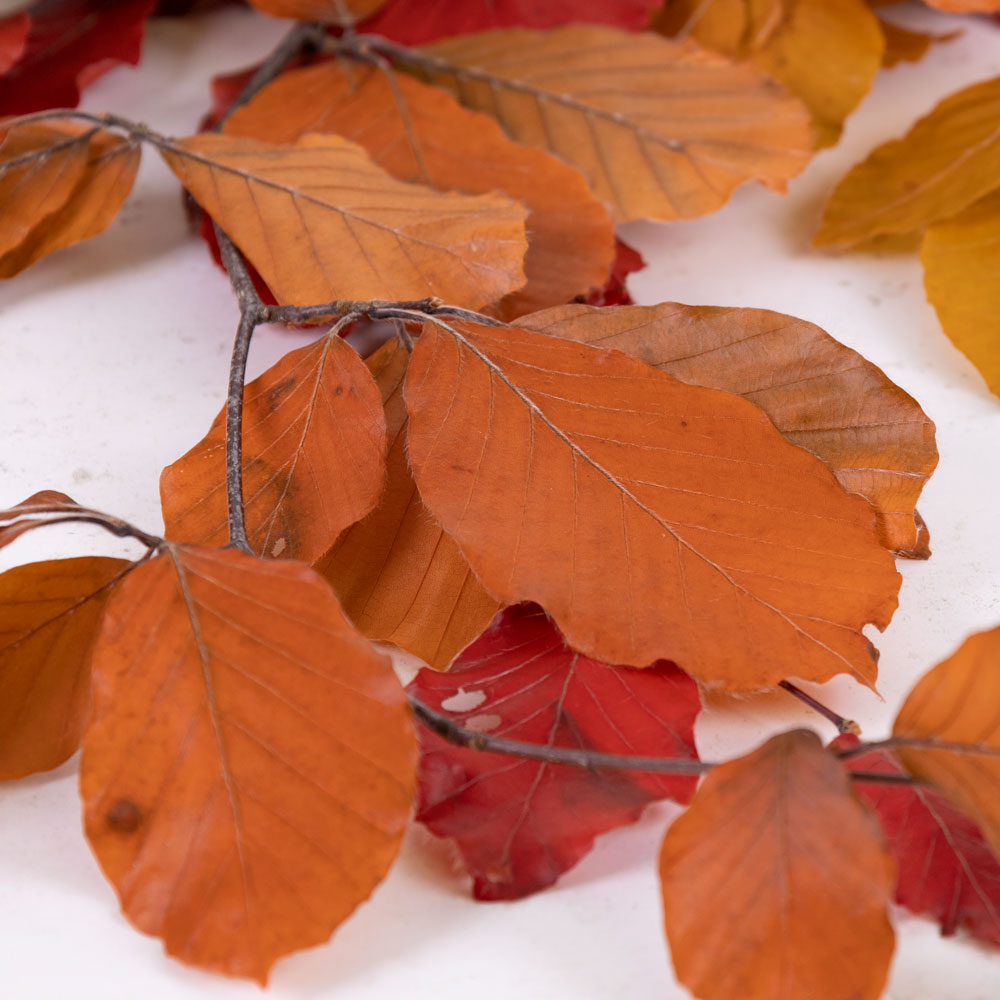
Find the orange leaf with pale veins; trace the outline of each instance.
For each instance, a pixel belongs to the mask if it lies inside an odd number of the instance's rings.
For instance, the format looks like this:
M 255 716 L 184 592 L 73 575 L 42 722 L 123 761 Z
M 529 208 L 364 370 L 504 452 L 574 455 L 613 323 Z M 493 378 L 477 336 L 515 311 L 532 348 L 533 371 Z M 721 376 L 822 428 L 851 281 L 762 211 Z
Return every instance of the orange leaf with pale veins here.
M 740 394 L 764 410 L 788 440 L 814 453 L 827 464 L 845 490 L 865 496 L 876 509 L 883 544 L 898 554 L 925 558 L 930 554 L 923 522 L 915 518 L 915 502 L 937 462 L 934 425 L 913 398 L 889 380 L 880 369 L 812 323 L 771 311 L 746 308 L 698 307 L 664 302 L 655 306 L 627 306 L 599 309 L 578 305 L 559 306 L 520 320 L 525 328 L 627 353 L 684 381 Z
M 409 354 L 395 337 L 371 357 L 367 363 L 382 393 L 389 441 L 387 483 L 379 504 L 368 517 L 348 529 L 334 547 L 314 566 L 332 585 L 348 615 L 368 638 L 394 643 L 438 669 L 447 667 L 452 658 L 488 626 L 501 605 L 482 588 L 454 540 L 447 535 L 421 502 L 406 456 L 407 415 L 401 392 Z
M 791 675 L 821 682 L 842 671 L 872 685 L 876 674 L 871 645 L 859 631 L 869 621 L 883 628 L 895 608 L 899 577 L 877 538 L 874 512 L 864 499 L 844 493 L 820 460 L 785 440 L 762 411 L 739 396 L 683 383 L 628 356 L 516 329 L 457 322 L 446 328 L 428 321 L 413 353 L 404 389 L 409 421 L 409 457 L 422 500 L 453 538 L 486 588 L 503 603 L 536 600 L 554 618 L 573 649 L 600 661 L 639 666 L 670 658 L 704 683 L 734 690 L 764 689 Z
M 510 141 L 491 117 L 462 108 L 449 93 L 387 70 L 327 62 L 284 74 L 231 116 L 224 125 L 224 133 L 291 143 L 306 133 L 336 133 L 362 145 L 377 164 L 400 180 L 477 195 L 497 191 L 523 203 L 529 211 L 526 223 L 530 243 L 524 261 L 527 285 L 502 299 L 496 312 L 507 319 L 571 299 L 606 281 L 614 253 L 613 227 L 606 209 L 593 198 L 582 174 L 545 152 Z
M 280 303 L 306 305 L 340 298 L 401 300 L 435 296 L 454 304 L 476 309 L 525 284 L 522 261 L 527 246 L 524 233 L 525 209 L 497 194 L 470 196 L 400 182 L 374 163 L 360 146 L 338 136 L 307 135 L 292 145 L 207 133 L 174 142 L 160 151 L 182 183 L 254 264 Z
M 385 4 L 387 0 L 250 0 L 251 4 L 260 10 L 273 16 L 298 20 L 329 23 L 345 26 L 352 25 L 373 15 Z
M 977 822 L 994 853 L 1000 858 L 1000 670 L 1000 628 L 970 636 L 957 651 L 923 676 L 907 697 L 895 720 L 892 736 L 907 739 L 939 741 L 944 745 L 936 749 L 902 745 L 893 749 L 907 770 L 935 786 L 960 809 Z
M 273 961 L 292 951 L 320 943 L 374 890 L 395 857 L 409 817 L 414 787 L 415 741 L 405 697 L 388 661 L 351 628 L 325 582 L 302 564 L 259 560 L 235 550 L 209 550 L 172 545 L 131 573 L 109 605 L 93 655 L 95 710 L 83 741 L 81 788 L 87 837 L 128 918 L 142 931 L 163 938 L 167 952 L 192 965 L 265 983 Z
M 877 1000 L 884 986 L 895 942 L 887 911 L 893 890 L 894 867 L 875 820 L 855 797 L 838 762 L 811 732 L 799 730 L 778 735 L 748 756 L 715 768 L 705 779 L 688 810 L 669 827 L 661 850 L 660 869 L 666 931 L 678 979 L 702 1000 Z
M 312 561 L 324 553 L 346 527 L 364 517 L 376 504 L 384 482 L 385 425 L 379 392 L 360 356 L 334 332 L 289 353 L 245 388 L 243 422 L 243 484 L 248 537 L 255 552 L 265 556 Z M 225 409 L 221 410 L 206 437 L 162 472 L 160 488 L 167 537 L 178 541 L 221 546 L 228 541 L 228 510 L 225 479 Z
M 720 209 L 737 186 L 753 178 L 779 190 L 808 163 L 811 153 L 811 123 L 806 107 L 751 67 L 736 65 L 691 43 L 671 42 L 651 32 L 632 33 L 602 25 L 573 25 L 545 31 L 510 29 L 466 35 L 410 51 L 393 52 L 408 69 L 456 93 L 463 104 L 494 115 L 512 139 L 548 150 L 583 171 L 595 193 L 619 220 L 647 217 L 669 219 L 693 217 Z
M 130 570 L 130 562 L 93 556 L 26 564 L 0 574 L 0 780 L 16 778 L 57 767 L 77 750 L 90 706 L 90 654 L 107 598 L 118 581 Z

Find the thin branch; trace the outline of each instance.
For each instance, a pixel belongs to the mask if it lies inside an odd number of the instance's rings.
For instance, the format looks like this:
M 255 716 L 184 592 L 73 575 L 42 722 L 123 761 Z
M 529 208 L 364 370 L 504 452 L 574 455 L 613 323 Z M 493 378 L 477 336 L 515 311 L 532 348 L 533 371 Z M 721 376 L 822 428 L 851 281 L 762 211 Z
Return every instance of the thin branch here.
M 861 729 L 857 722 L 845 718 L 787 680 L 780 681 L 778 685 L 832 723 L 838 730 L 842 734 L 860 735 Z
M 1000 757 L 1000 748 L 979 744 L 970 744 L 936 739 L 932 737 L 917 737 L 895 736 L 884 740 L 859 744 L 858 746 L 837 751 L 840 759 L 849 759 L 871 751 L 905 749 L 931 750 L 973 756 L 981 756 Z
M 117 537 L 132 537 L 151 550 L 159 548 L 164 542 L 163 538 L 146 532 L 120 518 L 87 508 L 77 507 L 76 508 L 52 509 L 49 517 L 40 516 L 23 518 L 12 521 L 5 525 L 3 530 L 14 527 L 20 528 L 18 534 L 53 524 L 84 523 L 97 525 Z

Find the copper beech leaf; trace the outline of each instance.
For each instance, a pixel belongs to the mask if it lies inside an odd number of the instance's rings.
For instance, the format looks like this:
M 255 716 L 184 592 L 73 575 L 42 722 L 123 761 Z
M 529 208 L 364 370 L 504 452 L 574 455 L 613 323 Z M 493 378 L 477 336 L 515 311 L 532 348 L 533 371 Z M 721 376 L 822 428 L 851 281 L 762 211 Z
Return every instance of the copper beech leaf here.
M 601 25 L 573 25 L 544 32 L 512 29 L 461 36 L 397 55 L 408 69 L 456 93 L 463 104 L 494 115 L 512 139 L 548 150 L 583 171 L 595 193 L 619 220 L 647 217 L 668 219 L 697 217 L 720 208 L 738 185 L 755 178 L 779 190 L 806 165 L 811 153 L 810 120 L 802 104 L 750 67 L 736 65 L 691 43 L 671 42 L 652 33 L 632 33 Z
M 761 409 L 738 396 L 681 382 L 619 352 L 602 350 L 521 329 L 427 322 L 414 351 L 403 391 L 409 413 L 409 457 L 421 498 L 457 543 L 485 588 L 504 604 L 533 599 L 546 607 L 574 650 L 605 662 L 642 666 L 668 657 L 704 683 L 735 691 L 766 688 L 791 675 L 821 681 L 843 671 L 870 685 L 876 675 L 872 647 L 859 630 L 870 621 L 884 628 L 895 607 L 899 578 L 890 555 L 879 545 L 873 511 L 865 499 L 845 494 L 819 459 L 785 441 Z
M 903 235 L 922 230 L 927 224 L 952 217 L 983 196 L 1000 187 L 1000 77 L 974 84 L 945 98 L 930 113 L 918 121 L 902 139 L 894 139 L 876 148 L 864 161 L 854 166 L 837 186 L 825 208 L 821 226 L 813 241 L 817 245 L 853 245 L 884 235 Z
M 40 516 L 71 511 L 79 506 L 69 496 L 57 491 L 45 490 L 34 494 L 15 506 L 0 512 L 0 549 L 11 543 L 22 534 L 38 526 Z
M 746 308 L 706 307 L 667 303 L 605 310 L 567 304 L 522 319 L 523 327 L 600 347 L 621 350 L 688 383 L 713 387 L 742 395 L 762 409 L 788 440 L 814 453 L 829 467 L 845 490 L 865 496 L 876 509 L 883 544 L 902 555 L 925 558 L 930 554 L 922 521 L 915 517 L 915 502 L 938 461 L 934 425 L 915 400 L 888 379 L 880 369 L 812 323 L 772 311 Z
M 984 13 L 995 11 L 1000 11 L 1000 0 L 925 0 L 929 5 L 940 10 L 957 13 L 976 12 Z
M 248 537 L 254 550 L 261 555 L 311 561 L 324 554 L 344 528 L 365 516 L 377 502 L 384 481 L 385 425 L 379 392 L 360 356 L 334 332 L 289 353 L 245 388 L 243 422 L 243 484 Z M 167 536 L 175 540 L 206 545 L 224 545 L 228 540 L 225 444 L 226 409 L 220 411 L 206 437 L 162 473 L 160 487 Z
M 961 35 L 961 31 L 956 31 L 941 33 L 932 33 L 913 30 L 880 18 L 879 24 L 885 39 L 885 48 L 882 59 L 883 66 L 892 67 L 902 62 L 916 62 L 923 58 L 930 46 L 954 40 Z
M 400 182 L 373 163 L 361 147 L 338 136 L 308 135 L 292 145 L 207 133 L 174 142 L 162 155 L 193 196 L 249 258 L 280 302 L 291 304 L 321 303 L 339 298 L 399 300 L 434 296 L 475 309 L 523 285 L 524 208 L 497 194 L 468 196 Z
M 378 68 L 350 66 L 330 62 L 289 72 L 260 92 L 251 102 L 235 111 L 224 126 L 225 133 L 291 143 L 306 133 L 335 133 L 361 144 L 376 163 L 398 179 L 469 194 L 503 193 L 526 206 L 529 243 L 524 262 L 527 285 L 502 299 L 496 311 L 505 319 L 569 300 L 605 280 L 612 262 L 614 243 L 612 222 L 605 208 L 593 198 L 582 174 L 541 150 L 528 148 L 508 140 L 492 117 L 462 108 L 450 94 L 405 76 L 389 76 Z
M 692 727 L 701 705 L 696 684 L 672 664 L 661 661 L 645 671 L 612 666 L 586 658 L 570 649 L 543 610 L 534 604 L 524 604 L 502 610 L 488 630 L 460 654 L 446 674 L 422 669 L 407 691 L 465 728 L 540 745 L 644 756 L 664 756 L 697 760 Z M 663 797 L 688 802 L 697 778 L 558 765 L 456 746 L 422 727 L 417 819 L 439 836 L 454 837 L 472 878 L 474 897 L 485 900 L 518 898 L 547 887 L 589 852 L 597 835 L 636 820 L 647 803 Z
M 905 742 L 895 749 L 899 760 L 908 771 L 933 785 L 979 825 L 994 854 L 1000 855 L 1000 714 L 1000 628 L 970 636 L 954 654 L 927 672 L 910 692 L 896 718 L 892 734 Z M 907 746 L 905 740 L 917 740 L 917 746 Z
M 840 766 L 812 732 L 797 730 L 777 736 L 746 757 L 718 766 L 705 778 L 688 810 L 669 827 L 661 851 L 660 866 L 666 932 L 678 979 L 701 1000 L 876 1000 L 883 990 L 895 940 L 887 912 L 893 885 L 893 864 L 874 819 L 855 797 Z
M 1000 271 L 1000 188 L 950 219 L 932 224 L 926 230 L 921 250 L 927 296 L 936 309 L 942 328 L 952 341 L 976 366 L 993 392 L 1000 396 L 1000 282 L 996 279 Z
M 133 565 L 124 560 L 93 557 L 34 562 L 0 573 L 0 780 L 16 778 L 58 766 L 76 751 L 90 707 L 90 653 L 107 597 Z
M 486 628 L 501 605 L 482 588 L 456 544 L 424 507 L 409 468 L 406 452 L 407 415 L 401 392 L 409 355 L 398 339 L 393 338 L 366 361 L 379 387 L 385 409 L 388 443 L 386 486 L 376 507 L 365 519 L 347 529 L 337 543 L 315 566 L 333 587 L 350 619 L 369 638 L 393 643 L 439 669 L 445 668 L 455 655 Z
M 384 5 L 385 0 L 250 0 L 251 4 L 258 9 L 274 16 L 299 20 L 328 23 L 347 26 L 372 16 Z
M 646 265 L 644 260 L 638 252 L 617 237 L 615 243 L 615 255 L 610 274 L 602 284 L 590 290 L 587 295 L 577 299 L 589 305 L 600 306 L 628 305 L 633 303 L 626 284 L 629 274 L 643 269 Z
M 953 806 L 946 798 L 931 788 L 917 784 L 904 786 L 858 781 L 857 792 L 879 819 L 897 867 L 895 901 L 915 913 L 928 916 L 940 923 L 942 935 L 950 935 L 961 929 L 984 942 L 1000 947 L 1000 860 L 990 850 L 975 822 Z M 848 757 L 851 768 L 890 775 L 905 773 L 889 752 L 882 749 Z M 835 750 L 848 750 L 860 743 L 856 736 L 840 736 L 832 745 Z
M 25 11 L 21 11 L 0 19 L 0 74 L 5 73 L 20 60 L 25 50 L 28 36 L 31 25 L 31 16 Z
M 95 708 L 82 745 L 81 788 L 87 837 L 126 914 L 139 930 L 162 938 L 168 953 L 194 966 L 264 982 L 274 961 L 289 952 L 323 942 L 383 878 L 397 851 L 409 816 L 415 769 L 415 742 L 405 698 L 388 661 L 352 629 L 325 583 L 302 564 L 259 560 L 238 551 L 169 546 L 130 575 L 110 602 L 93 655 Z
M 885 42 L 879 23 L 865 0 L 673 0 L 669 0 L 654 17 L 653 26 L 668 36 L 690 37 L 702 45 L 735 59 L 748 60 L 806 103 L 814 118 L 819 145 L 830 145 L 838 139 L 843 121 L 869 90 L 882 60 Z

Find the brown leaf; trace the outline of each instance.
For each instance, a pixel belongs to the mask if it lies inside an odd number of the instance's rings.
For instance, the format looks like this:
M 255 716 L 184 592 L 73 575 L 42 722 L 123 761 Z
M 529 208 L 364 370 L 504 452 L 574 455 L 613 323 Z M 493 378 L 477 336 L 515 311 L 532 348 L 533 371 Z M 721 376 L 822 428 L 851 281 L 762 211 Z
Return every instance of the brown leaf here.
M 253 6 L 273 16 L 298 20 L 328 23 L 347 26 L 370 17 L 386 4 L 386 0 L 249 0 Z
M 64 511 L 78 509 L 78 505 L 68 496 L 57 491 L 45 490 L 34 494 L 13 507 L 0 512 L 0 531 L 0 549 L 9 544 L 22 534 L 40 525 L 44 515 L 60 513 Z
M 438 669 L 447 667 L 452 658 L 487 627 L 501 605 L 481 587 L 458 547 L 424 507 L 411 474 L 406 455 L 406 411 L 401 391 L 409 354 L 394 337 L 366 362 L 379 385 L 384 403 L 389 443 L 387 484 L 378 505 L 366 519 L 352 526 L 314 567 L 331 583 L 348 615 L 368 638 L 394 643 Z
M 737 185 L 754 178 L 781 191 L 811 156 L 810 117 L 802 105 L 751 67 L 735 65 L 690 43 L 670 42 L 652 33 L 630 33 L 604 25 L 571 25 L 544 32 L 516 29 L 482 32 L 439 42 L 400 57 L 408 68 L 456 93 L 462 103 L 494 115 L 511 138 L 552 152 L 581 170 L 618 220 L 651 217 L 667 219 L 695 217 L 721 208 Z
M 571 648 L 600 661 L 643 667 L 658 659 L 671 659 L 704 683 L 734 690 L 760 690 L 792 675 L 818 681 L 844 671 L 871 685 L 876 675 L 871 646 L 859 631 L 867 621 L 884 626 L 894 610 L 899 579 L 890 556 L 878 543 L 873 510 L 862 498 L 845 494 L 819 459 L 786 442 L 761 410 L 738 396 L 684 383 L 627 356 L 521 330 L 456 323 L 447 330 L 429 322 L 416 345 L 405 386 L 409 425 L 409 457 L 423 501 L 457 543 L 482 583 L 503 604 L 534 599 L 555 619 Z
M 953 342 L 977 367 L 993 392 L 1000 396 L 1000 264 L 1000 188 L 952 218 L 929 226 L 926 231 L 921 251 L 927 295 L 937 312 L 941 325 Z
M 543 151 L 524 147 L 509 140 L 491 117 L 462 108 L 448 93 L 406 77 L 363 66 L 346 69 L 339 63 L 329 62 L 284 74 L 226 120 L 225 133 L 291 143 L 306 133 L 336 133 L 362 145 L 377 164 L 400 180 L 471 194 L 502 192 L 529 209 L 526 224 L 530 242 L 524 261 L 527 285 L 503 299 L 497 312 L 506 319 L 565 301 L 604 282 L 613 259 L 614 235 L 609 213 L 592 196 L 582 174 Z
M 351 628 L 325 583 L 302 564 L 259 560 L 235 550 L 206 550 L 173 545 L 133 572 L 111 601 L 93 656 L 95 710 L 84 738 L 81 778 L 87 836 L 129 919 L 142 931 L 162 938 L 169 953 L 192 965 L 264 982 L 275 959 L 294 950 L 323 942 L 381 880 L 397 852 L 408 819 L 414 787 L 415 742 L 405 698 L 388 662 Z
M 930 554 L 926 538 L 920 539 L 914 512 L 921 489 L 938 462 L 934 426 L 915 400 L 888 379 L 881 370 L 813 324 L 772 311 L 746 308 L 699 307 L 665 303 L 654 306 L 628 306 L 611 309 L 572 305 L 553 308 L 521 320 L 522 327 L 604 348 L 621 350 L 685 382 L 738 393 L 760 407 L 789 441 L 814 453 L 829 467 L 845 490 L 865 496 L 876 508 L 883 545 L 903 555 L 925 558 Z
M 472 196 L 434 191 L 426 187 L 399 182 L 373 163 L 361 147 L 338 136 L 306 136 L 291 146 L 207 133 L 174 142 L 162 155 L 193 196 L 239 246 L 261 274 L 280 303 L 305 305 L 339 298 L 396 300 L 436 296 L 454 304 L 476 309 L 523 285 L 524 208 L 497 194 Z
M 883 988 L 895 944 L 887 912 L 894 881 L 893 861 L 882 841 L 878 825 L 854 795 L 838 763 L 811 732 L 800 730 L 778 735 L 747 756 L 715 768 L 705 779 L 688 810 L 669 827 L 661 851 L 660 866 L 666 931 L 678 979 L 702 1000 L 877 1000 Z
M 64 202 L 41 219 L 36 216 L 36 223 L 18 245 L 0 257 L 0 278 L 12 277 L 48 253 L 103 232 L 113 220 L 132 188 L 140 160 L 140 148 L 137 143 L 106 131 L 97 131 L 85 146 L 85 162 L 82 172 Z M 29 197 L 27 189 L 21 188 L 20 198 Z M 34 192 L 36 186 L 31 184 L 30 191 Z M 77 174 L 74 169 L 69 176 Z
M 892 67 L 902 62 L 916 62 L 923 58 L 930 46 L 953 40 L 961 35 L 961 30 L 943 33 L 930 33 L 913 30 L 886 20 L 880 19 L 880 26 L 885 39 L 885 48 L 882 59 L 883 66 Z
M 16 778 L 57 767 L 77 750 L 90 707 L 90 653 L 110 590 L 130 570 L 132 563 L 117 559 L 86 557 L 25 564 L 0 574 L 0 780 Z
M 359 355 L 334 332 L 288 354 L 245 388 L 243 424 L 243 481 L 248 536 L 254 551 L 262 555 L 310 561 L 325 553 L 345 528 L 365 516 L 376 504 L 384 481 L 385 428 L 379 392 Z M 225 450 L 225 408 L 218 415 L 206 437 L 162 473 L 160 487 L 167 536 L 178 541 L 220 546 L 228 540 Z
M 885 44 L 879 23 L 864 0 L 716 0 L 670 0 L 654 18 L 653 26 L 668 36 L 689 36 L 702 45 L 735 59 L 747 60 L 804 102 L 814 117 L 819 146 L 836 143 L 844 120 L 869 90 L 880 65 Z
M 901 139 L 890 141 L 876 148 L 865 161 L 855 166 L 840 182 L 826 206 L 821 226 L 813 241 L 816 245 L 851 245 L 885 234 L 906 234 L 954 215 L 1000 185 L 1000 77 L 977 83 L 945 98 Z
M 951 656 L 926 673 L 909 694 L 894 721 L 893 737 L 940 741 L 945 745 L 936 749 L 900 746 L 895 751 L 900 761 L 910 772 L 934 785 L 960 809 L 976 821 L 995 854 L 1000 857 L 1000 711 L 1000 669 L 1000 628 L 973 635 Z M 971 745 L 975 750 L 961 750 L 956 744 Z

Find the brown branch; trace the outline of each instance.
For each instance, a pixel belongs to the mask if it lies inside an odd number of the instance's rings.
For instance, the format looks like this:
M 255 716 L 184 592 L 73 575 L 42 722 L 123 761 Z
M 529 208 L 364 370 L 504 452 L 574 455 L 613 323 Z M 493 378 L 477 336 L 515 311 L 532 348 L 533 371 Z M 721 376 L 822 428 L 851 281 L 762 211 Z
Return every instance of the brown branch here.
M 163 538 L 146 532 L 120 518 L 87 508 L 68 507 L 62 509 L 51 508 L 47 511 L 39 511 L 34 515 L 9 521 L 3 528 L 18 527 L 20 533 L 55 524 L 84 523 L 97 525 L 117 537 L 132 537 L 151 550 L 159 548 L 164 542 Z M 46 512 L 53 516 L 41 516 Z
M 787 680 L 780 681 L 778 685 L 832 723 L 838 730 L 842 734 L 860 735 L 861 729 L 857 722 L 845 718 Z

